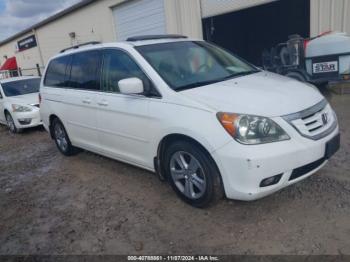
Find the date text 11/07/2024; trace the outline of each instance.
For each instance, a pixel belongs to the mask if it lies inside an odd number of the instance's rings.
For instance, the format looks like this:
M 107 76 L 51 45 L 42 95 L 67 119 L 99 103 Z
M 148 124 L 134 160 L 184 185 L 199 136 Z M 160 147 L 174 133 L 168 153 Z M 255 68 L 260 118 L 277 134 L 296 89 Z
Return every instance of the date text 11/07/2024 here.
M 215 256 L 201 255 L 203 256 L 198 255 L 200 256 L 128 256 L 127 259 L 129 261 L 219 261 L 219 257 Z

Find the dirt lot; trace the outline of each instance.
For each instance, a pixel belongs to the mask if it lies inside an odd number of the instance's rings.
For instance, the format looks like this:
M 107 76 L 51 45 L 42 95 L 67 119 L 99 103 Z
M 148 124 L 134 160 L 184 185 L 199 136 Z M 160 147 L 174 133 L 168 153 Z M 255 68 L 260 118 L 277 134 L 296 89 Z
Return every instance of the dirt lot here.
M 350 254 L 350 131 L 346 129 L 350 124 L 350 95 L 338 96 L 327 95 L 336 110 L 341 124 L 342 148 L 321 171 L 308 179 L 264 199 L 249 203 L 224 200 L 217 205 L 208 209 L 195 209 L 181 202 L 167 185 L 159 181 L 154 174 L 122 163 L 85 152 L 70 158 L 63 157 L 58 151 L 46 132 L 41 129 L 29 130 L 22 134 L 14 136 L 9 134 L 6 128 L 0 126 L 0 254 L 187 254 L 191 253 L 232 254 Z

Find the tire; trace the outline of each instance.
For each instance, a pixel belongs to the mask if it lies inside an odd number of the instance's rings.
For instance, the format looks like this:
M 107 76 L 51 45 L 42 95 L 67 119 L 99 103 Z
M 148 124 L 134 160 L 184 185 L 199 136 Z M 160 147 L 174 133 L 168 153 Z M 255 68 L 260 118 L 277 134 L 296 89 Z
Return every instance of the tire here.
M 307 82 L 306 78 L 301 74 L 296 72 L 290 72 L 285 75 L 286 76 L 292 78 L 301 82 Z
M 22 131 L 21 129 L 17 128 L 13 119 L 10 113 L 6 112 L 5 114 L 7 125 L 9 129 L 10 133 L 14 134 L 19 133 Z
M 66 156 L 70 156 L 75 155 L 79 152 L 79 149 L 73 146 L 72 145 L 67 133 L 61 121 L 57 118 L 55 118 L 52 123 L 52 126 L 53 138 L 55 142 L 57 147 L 62 154 Z
M 164 159 L 164 168 L 169 182 L 173 189 L 180 198 L 187 203 L 195 207 L 202 208 L 215 203 L 224 196 L 220 175 L 214 162 L 208 154 L 208 153 L 193 143 L 185 141 L 178 141 L 173 143 L 165 150 Z

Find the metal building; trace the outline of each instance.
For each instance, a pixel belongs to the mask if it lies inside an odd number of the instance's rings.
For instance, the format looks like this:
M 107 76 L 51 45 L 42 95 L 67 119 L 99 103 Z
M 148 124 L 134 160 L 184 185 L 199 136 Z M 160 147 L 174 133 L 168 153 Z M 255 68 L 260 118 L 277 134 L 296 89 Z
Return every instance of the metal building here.
M 181 34 L 196 38 L 203 38 L 217 43 L 239 54 L 248 60 L 258 64 L 261 50 L 287 39 L 288 35 L 297 33 L 305 37 L 314 36 L 326 31 L 332 30 L 343 31 L 350 33 L 350 0 L 84 0 L 79 3 L 39 23 L 0 42 L 0 62 L 2 66 L 9 59 L 15 57 L 19 68 L 23 69 L 34 68 L 26 73 L 35 74 L 35 66 L 44 67 L 50 57 L 66 47 L 89 41 L 96 41 L 107 42 L 125 40 L 128 36 L 143 34 L 157 34 L 172 33 Z

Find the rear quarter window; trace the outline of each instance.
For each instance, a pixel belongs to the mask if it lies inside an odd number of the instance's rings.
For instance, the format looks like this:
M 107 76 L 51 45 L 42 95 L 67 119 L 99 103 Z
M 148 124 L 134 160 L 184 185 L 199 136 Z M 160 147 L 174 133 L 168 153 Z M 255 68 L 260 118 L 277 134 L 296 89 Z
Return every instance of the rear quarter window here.
M 66 84 L 67 76 L 66 78 L 67 68 L 71 60 L 71 56 L 62 56 L 64 57 L 59 57 L 54 59 L 50 62 L 45 76 L 44 83 L 45 86 L 60 87 L 64 87 Z

